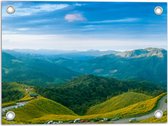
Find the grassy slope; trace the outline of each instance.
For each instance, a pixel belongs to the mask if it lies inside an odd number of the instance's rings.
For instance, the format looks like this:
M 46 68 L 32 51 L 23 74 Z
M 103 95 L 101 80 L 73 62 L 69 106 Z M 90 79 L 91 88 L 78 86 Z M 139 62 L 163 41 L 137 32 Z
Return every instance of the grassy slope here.
M 87 114 L 97 114 L 110 112 L 115 110 L 123 108 L 136 103 L 142 101 L 146 100 L 151 98 L 152 97 L 141 93 L 129 92 L 125 93 L 124 93 L 120 95 L 113 97 L 110 99 L 100 104 L 98 104 L 90 108 L 87 112 Z
M 25 90 L 25 94 L 24 97 L 18 100 L 19 102 L 28 101 L 32 100 L 33 98 L 29 95 L 33 93 L 34 94 L 35 93 L 36 95 L 36 92 L 34 88 L 33 87 L 29 87 L 28 85 L 27 90 L 26 92 Z
M 167 112 L 164 112 L 164 114 L 162 118 L 158 119 L 154 117 L 153 117 L 140 121 L 142 123 L 166 123 L 167 121 Z
M 11 121 L 7 121 L 6 119 L 2 118 L 2 124 L 9 124 L 7 125 L 11 124 L 12 125 L 21 124 L 25 125 L 24 124 L 23 122 Z
M 119 109 L 114 111 L 103 114 L 97 114 L 85 116 L 88 118 L 97 117 L 103 118 L 104 117 L 113 118 L 118 117 L 123 118 L 132 117 L 145 114 L 146 113 L 150 111 L 155 108 L 156 105 L 158 101 L 161 97 L 165 95 L 166 94 L 162 94 L 154 98 L 144 101 L 139 102 L 135 104 L 128 106 L 124 108 Z
M 103 118 L 113 118 L 117 117 L 124 118 L 133 117 L 137 116 L 142 115 L 154 109 L 158 101 L 161 97 L 165 95 L 166 94 L 162 94 L 156 97 L 145 101 L 139 102 L 134 104 L 117 110 L 103 114 L 86 115 L 84 116 L 72 116 L 60 115 L 60 116 L 52 114 L 50 115 L 45 115 L 39 118 L 38 118 L 31 120 L 31 123 L 43 123 L 50 120 L 73 120 L 77 118 L 86 119 Z
M 28 103 L 23 107 L 13 110 L 16 114 L 17 115 L 15 119 L 15 121 L 20 122 L 22 122 L 33 119 L 33 118 L 37 118 L 45 115 L 52 114 L 61 115 L 59 114 L 70 115 L 77 115 L 74 112 L 60 104 L 51 100 L 44 98 L 39 96 L 37 99 L 33 100 Z
M 12 102 L 8 102 L 2 103 L 2 107 L 6 107 L 11 106 L 16 104 L 16 102 L 14 101 L 10 101 Z
M 24 97 L 17 101 L 19 101 L 20 102 L 33 100 L 35 98 L 32 97 L 28 94 L 27 93 Z
M 23 93 L 24 94 L 25 94 L 25 90 L 23 89 L 27 86 L 25 85 L 19 84 L 15 82 L 11 82 L 13 83 L 8 83 L 8 88 L 6 89 L 11 90 L 16 90 Z M 5 107 L 10 106 L 16 104 L 16 100 L 14 101 L 4 102 L 2 103 L 2 107 Z
M 15 82 L 10 83 L 7 85 L 10 85 L 10 88 L 8 89 L 12 90 L 10 89 L 14 90 L 18 90 L 18 91 L 23 93 L 23 97 L 17 100 L 13 101 L 6 102 L 2 103 L 2 107 L 5 107 L 10 106 L 16 104 L 17 101 L 21 102 L 26 101 L 32 100 L 33 98 L 29 96 L 30 93 L 34 93 L 36 91 L 34 89 L 29 86 L 23 84 L 19 84 Z M 26 91 L 25 89 L 32 89 L 30 91 Z
M 19 84 L 16 82 L 10 82 L 12 83 L 8 83 L 12 88 L 14 90 L 18 90 L 22 92 L 26 92 L 24 90 L 25 87 L 29 87 L 23 84 Z

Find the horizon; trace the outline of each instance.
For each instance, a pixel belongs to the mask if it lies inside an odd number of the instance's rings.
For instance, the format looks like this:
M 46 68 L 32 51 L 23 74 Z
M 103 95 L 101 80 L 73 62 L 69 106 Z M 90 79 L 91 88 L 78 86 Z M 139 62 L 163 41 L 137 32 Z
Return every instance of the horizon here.
M 149 47 L 145 48 L 141 48 L 126 50 L 99 50 L 95 49 L 83 50 L 63 50 L 49 49 L 2 49 L 2 51 L 16 51 L 17 52 L 22 51 L 27 52 L 32 51 L 36 52 L 41 51 L 48 51 L 53 52 L 51 51 L 64 52 L 70 52 L 68 53 L 75 52 L 83 52 L 96 51 L 100 52 L 113 51 L 124 52 L 129 51 L 140 50 L 155 49 L 166 50 L 167 52 L 167 47 L 166 49 L 164 48 L 160 48 Z

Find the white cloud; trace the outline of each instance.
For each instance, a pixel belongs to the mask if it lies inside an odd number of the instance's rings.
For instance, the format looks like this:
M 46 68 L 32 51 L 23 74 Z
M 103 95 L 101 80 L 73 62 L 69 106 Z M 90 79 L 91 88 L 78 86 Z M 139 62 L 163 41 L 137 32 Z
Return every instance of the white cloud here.
M 96 30 L 96 26 L 94 25 L 86 25 L 84 26 L 79 30 L 84 31 L 91 31 Z
M 69 6 L 68 4 L 41 4 L 34 6 L 29 6 L 31 7 L 25 6 L 20 5 L 22 4 L 15 4 L 13 5 L 15 8 L 15 13 L 11 15 L 7 14 L 6 11 L 6 7 L 3 8 L 3 17 L 16 16 L 28 16 L 33 15 L 38 13 L 47 12 L 51 12 L 63 9 Z
M 79 3 L 75 3 L 74 6 L 76 6 L 80 7 L 84 5 L 84 4 Z
M 53 11 L 63 9 L 69 6 L 68 4 L 43 4 L 39 6 L 35 6 L 36 9 L 34 10 L 37 11 L 37 10 L 41 12 L 42 11 L 50 12 Z
M 20 31 L 27 31 L 31 29 L 29 28 L 18 28 L 15 30 Z
M 69 22 L 81 21 L 85 21 L 87 19 L 81 14 L 69 14 L 65 15 L 64 19 Z
M 115 23 L 128 22 L 135 22 L 141 20 L 138 18 L 124 18 L 124 19 L 110 20 L 94 21 L 88 23 L 93 23 L 97 24 L 102 23 Z
M 2 48 L 5 49 L 46 49 L 65 50 L 88 50 L 92 49 L 97 50 L 127 50 L 141 48 L 153 47 L 160 48 L 165 48 L 166 46 L 166 42 L 164 41 L 159 41 L 161 42 L 146 40 L 147 41 L 142 40 L 132 39 L 127 40 L 115 39 L 109 39 L 97 38 L 85 36 L 80 36 L 60 35 L 36 35 L 16 34 L 3 34 L 2 37 Z

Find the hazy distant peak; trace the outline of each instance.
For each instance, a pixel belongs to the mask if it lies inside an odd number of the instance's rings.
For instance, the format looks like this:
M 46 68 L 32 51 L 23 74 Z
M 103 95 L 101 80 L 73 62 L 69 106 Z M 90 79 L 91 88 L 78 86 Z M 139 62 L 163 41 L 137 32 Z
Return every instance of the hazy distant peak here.
M 145 49 L 140 49 L 129 51 L 120 52 L 115 55 L 117 55 L 122 57 L 133 58 L 148 57 L 155 56 L 160 57 L 162 57 L 168 52 L 164 49 L 158 48 L 147 48 Z

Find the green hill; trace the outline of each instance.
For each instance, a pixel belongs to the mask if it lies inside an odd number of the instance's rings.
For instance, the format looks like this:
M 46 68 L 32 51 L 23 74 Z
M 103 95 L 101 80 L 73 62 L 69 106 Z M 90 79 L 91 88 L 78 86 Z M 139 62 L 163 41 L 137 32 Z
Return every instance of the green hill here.
M 65 67 L 58 65 L 49 61 L 44 58 L 46 57 L 40 58 L 42 57 L 36 57 L 36 58 L 31 55 L 25 55 L 22 57 L 17 57 L 12 55 L 12 53 L 7 53 L 3 51 L 2 54 L 2 74 L 3 82 L 20 82 L 25 84 L 41 86 L 45 86 L 49 84 L 56 84 L 61 83 L 70 79 L 71 79 L 76 76 L 79 75 L 78 73 Z
M 101 118 L 128 118 L 143 115 L 146 113 L 147 113 L 155 108 L 160 98 L 166 94 L 162 94 L 158 96 L 147 100 L 136 103 L 120 109 L 118 109 L 114 111 L 101 114 L 97 114 L 80 116 L 77 115 L 69 109 L 56 102 L 53 101 L 39 96 L 37 99 L 31 101 L 23 107 L 12 110 L 16 113 L 16 117 L 14 121 L 15 122 L 17 122 L 17 124 L 26 123 L 31 123 L 35 124 L 40 123 L 45 123 L 51 120 L 57 121 L 60 120 L 66 121 L 67 120 L 73 120 L 78 118 L 86 120 Z M 4 124 L 13 123 L 11 122 L 3 121 Z
M 14 121 L 21 122 L 27 122 L 27 121 L 32 119 L 34 118 L 38 118 L 42 116 L 50 114 L 61 115 L 77 115 L 74 112 L 60 104 L 51 100 L 44 98 L 39 96 L 37 99 L 31 101 L 24 106 L 20 108 L 18 108 L 12 111 L 14 111 L 16 115 L 16 117 Z
M 161 94 L 158 96 L 147 100 L 136 103 L 120 109 L 114 110 L 116 111 L 109 112 L 102 114 L 96 114 L 84 116 L 84 118 L 117 118 L 115 117 L 122 118 L 126 118 L 138 116 L 143 115 L 154 109 L 155 109 L 155 108 L 157 104 L 159 99 L 165 95 L 164 93 L 162 94 Z
M 125 92 L 132 91 L 153 95 L 157 95 L 163 92 L 163 90 L 159 87 L 147 82 L 125 81 L 115 80 L 117 79 L 111 78 L 102 77 L 91 75 L 85 75 L 76 78 L 70 81 L 66 84 L 62 86 L 58 87 L 49 87 L 45 88 L 41 87 L 36 89 L 37 93 L 45 97 L 53 100 L 58 102 L 74 111 L 74 112 L 82 115 L 85 114 L 90 107 L 91 106 L 101 103 L 105 101 L 109 98 L 113 97 Z
M 91 107 L 87 112 L 87 114 L 94 114 L 105 113 L 113 111 L 119 109 L 123 108 L 136 103 L 142 101 L 146 100 L 151 98 L 152 97 L 141 93 L 129 92 L 125 93 L 124 93 L 120 95 L 113 97 L 108 100 L 104 102 Z
M 161 83 L 165 87 L 167 80 L 167 50 L 156 48 L 149 48 L 145 49 L 139 49 L 130 51 L 120 52 L 114 51 L 110 51 L 106 53 L 99 51 L 100 55 L 92 55 L 98 52 L 94 52 L 86 51 L 87 55 L 85 58 L 80 52 L 68 53 L 54 55 L 54 53 L 50 53 L 53 55 L 46 55 L 46 53 L 42 53 L 40 56 L 34 49 L 31 53 L 24 50 L 20 51 L 16 50 L 10 51 L 5 49 L 2 53 L 2 70 L 3 82 L 19 81 L 26 84 L 33 84 L 46 86 L 46 84 L 55 84 L 62 83 L 75 77 L 79 75 L 92 74 L 99 76 L 111 77 L 116 78 L 120 80 L 145 80 L 150 81 L 154 83 Z
M 34 88 L 31 86 L 30 86 L 23 84 L 15 82 L 5 83 L 7 82 L 3 83 L 2 84 L 2 105 L 3 107 L 10 106 L 16 104 L 16 102 L 21 101 L 28 101 L 32 99 L 34 98 L 30 97 L 30 94 L 35 92 Z
M 45 115 L 39 118 L 35 118 L 29 123 L 44 123 L 50 120 L 56 120 L 54 121 L 63 120 L 73 120 L 78 118 L 86 120 L 94 119 L 111 118 L 109 119 L 118 118 L 129 118 L 137 116 L 143 115 L 155 109 L 155 108 L 157 104 L 159 99 L 165 95 L 164 93 L 156 97 L 143 101 L 133 104 L 128 106 L 111 112 L 100 114 L 87 115 L 81 116 L 72 116 L 60 115 L 60 116 L 52 114 L 48 115 Z M 165 116 L 163 120 L 164 122 L 165 118 Z
M 109 54 L 105 54 L 94 57 L 88 60 L 82 60 L 84 61 L 76 60 L 64 60 L 66 59 L 60 61 L 60 59 L 57 59 L 55 63 L 62 65 L 68 68 L 84 74 L 92 74 L 102 76 L 106 76 L 124 80 L 134 79 L 137 80 L 146 80 L 151 81 L 154 83 L 161 83 L 165 86 L 167 82 L 167 50 L 163 49 L 155 48 L 147 48 L 145 49 L 139 49 L 128 51 L 114 51 Z M 92 54 L 91 52 L 87 54 Z
M 11 83 L 2 83 L 2 101 L 3 103 L 6 102 L 18 100 L 23 97 L 24 97 L 25 93 L 26 86 L 27 88 L 28 86 L 21 84 L 15 83 L 17 82 L 13 82 Z
M 121 82 L 119 81 L 114 79 L 110 79 L 102 77 L 99 77 L 91 75 L 85 75 L 87 76 L 83 76 L 76 78 L 64 85 L 59 87 L 54 87 L 42 88 L 36 89 L 38 93 L 39 94 L 47 98 L 51 99 L 60 103 L 66 106 L 75 112 L 79 114 L 84 114 L 89 107 L 90 106 L 94 104 L 96 104 L 105 100 L 106 100 L 107 96 L 111 96 L 115 95 L 119 92 L 125 92 L 129 89 L 125 88 L 120 88 L 124 86 L 124 84 L 117 85 Z

